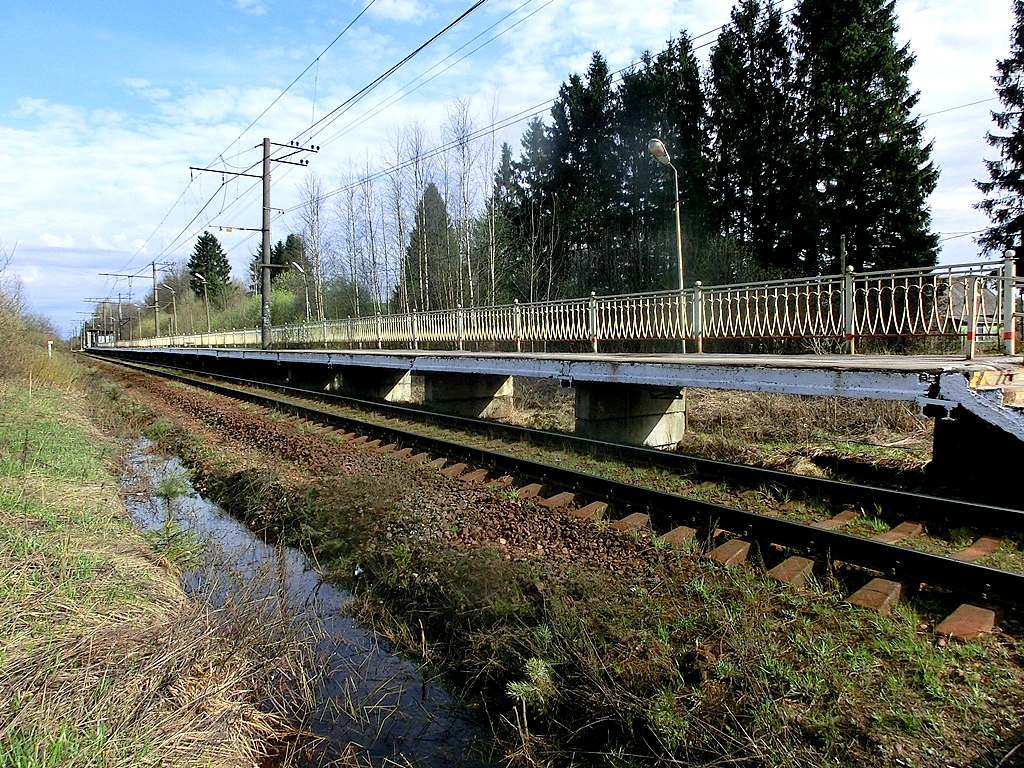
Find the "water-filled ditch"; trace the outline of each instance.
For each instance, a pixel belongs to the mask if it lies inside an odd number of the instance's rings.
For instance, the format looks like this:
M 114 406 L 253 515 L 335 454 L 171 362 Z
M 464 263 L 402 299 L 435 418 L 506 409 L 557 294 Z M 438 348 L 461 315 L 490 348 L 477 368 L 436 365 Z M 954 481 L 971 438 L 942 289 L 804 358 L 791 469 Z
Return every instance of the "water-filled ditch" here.
M 486 766 L 479 756 L 482 732 L 479 723 L 444 690 L 424 679 L 413 663 L 391 653 L 387 642 L 354 622 L 349 612 L 350 594 L 323 581 L 306 556 L 296 549 L 266 543 L 214 503 L 202 497 L 189 482 L 187 470 L 176 457 L 164 457 L 151 451 L 152 443 L 140 438 L 128 455 L 128 468 L 123 479 L 130 514 L 141 530 L 187 537 L 199 546 L 195 564 L 182 577 L 185 591 L 220 606 L 230 599 L 233 590 L 241 590 L 247 599 L 265 600 L 270 610 L 283 612 L 311 646 L 314 709 L 302 726 L 321 738 L 307 755 L 309 765 L 327 765 L 356 746 L 360 764 L 414 766 Z

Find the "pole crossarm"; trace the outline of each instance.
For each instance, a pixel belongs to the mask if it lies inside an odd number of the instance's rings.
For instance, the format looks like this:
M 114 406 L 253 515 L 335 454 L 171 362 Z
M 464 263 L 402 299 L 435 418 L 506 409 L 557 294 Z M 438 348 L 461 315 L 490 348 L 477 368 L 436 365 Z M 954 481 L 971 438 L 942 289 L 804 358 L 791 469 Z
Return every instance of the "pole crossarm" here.
M 262 178 L 262 176 L 258 174 L 253 174 L 242 172 L 236 172 L 220 169 L 197 167 L 190 166 L 190 170 L 194 171 L 219 173 L 223 175 L 237 176 L 255 178 Z

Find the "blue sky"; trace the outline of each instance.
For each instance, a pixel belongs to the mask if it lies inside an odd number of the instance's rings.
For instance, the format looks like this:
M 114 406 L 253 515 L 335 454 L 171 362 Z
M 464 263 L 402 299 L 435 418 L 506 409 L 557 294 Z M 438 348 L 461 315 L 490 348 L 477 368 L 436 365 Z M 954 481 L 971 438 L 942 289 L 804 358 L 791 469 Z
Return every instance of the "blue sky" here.
M 188 224 L 219 185 L 219 178 L 190 179 L 189 166 L 256 161 L 252 148 L 265 136 L 287 142 L 471 6 L 471 0 L 377 0 L 347 34 L 251 129 L 245 128 L 304 70 L 369 1 L 181 0 L 172 3 L 21 0 L 0 0 L 0 211 L 0 245 L 12 258 L 9 271 L 21 280 L 31 309 L 49 316 L 63 332 L 71 332 L 89 306 L 81 299 L 128 290 L 99 272 L 138 272 L 155 257 L 164 262 L 186 258 L 207 218 Z M 387 150 L 389 133 L 418 121 L 434 145 L 452 99 L 469 99 L 478 126 L 491 123 L 492 103 L 499 119 L 554 97 L 559 83 L 586 67 L 592 50 L 600 50 L 617 70 L 684 29 L 696 37 L 728 21 L 729 0 L 490 0 L 317 139 L 324 147 L 310 162 L 331 190 L 351 164 L 377 163 Z M 974 260 L 977 251 L 970 238 L 954 234 L 984 227 L 985 219 L 970 206 L 979 199 L 971 180 L 982 177 L 991 102 L 953 109 L 992 97 L 995 60 L 1007 54 L 1011 19 L 1010 0 L 897 0 L 901 41 L 909 41 L 918 58 L 911 77 L 921 93 L 920 109 L 942 176 L 931 201 L 934 228 L 944 236 L 942 263 Z M 515 27 L 405 98 L 343 134 L 340 128 L 483 32 L 467 51 L 516 22 Z M 238 227 L 259 227 L 259 202 L 250 198 L 212 223 Z M 299 174 L 279 173 L 274 188 L 274 205 L 286 208 L 298 201 Z M 222 236 L 239 278 L 252 247 L 238 232 Z M 523 123 L 499 135 L 518 149 Z M 274 239 L 287 233 L 294 221 L 276 221 Z M 140 299 L 148 284 L 135 281 L 133 291 Z

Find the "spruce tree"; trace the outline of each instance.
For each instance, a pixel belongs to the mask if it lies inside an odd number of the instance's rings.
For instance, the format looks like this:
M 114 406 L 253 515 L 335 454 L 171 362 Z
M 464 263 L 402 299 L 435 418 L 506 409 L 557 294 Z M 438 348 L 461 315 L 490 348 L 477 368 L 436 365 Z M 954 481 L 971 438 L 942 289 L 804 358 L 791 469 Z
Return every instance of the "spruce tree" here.
M 548 143 L 552 165 L 550 188 L 553 198 L 563 201 L 556 211 L 559 229 L 573 236 L 562 241 L 565 248 L 556 258 L 565 259 L 569 269 L 569 282 L 562 291 L 576 295 L 593 290 L 609 292 L 616 284 L 613 259 L 615 212 L 619 206 L 620 170 L 614 161 L 616 107 L 610 72 L 607 63 L 599 52 L 594 52 L 585 79 L 575 73 L 562 87 L 551 111 L 552 124 L 548 132 Z
M 188 265 L 190 276 L 190 286 L 194 294 L 198 297 L 203 297 L 204 293 L 203 281 L 196 277 L 195 273 L 201 274 L 207 281 L 206 289 L 211 300 L 222 295 L 230 282 L 230 264 L 224 251 L 216 237 L 207 231 L 205 231 L 198 239 Z
M 676 238 L 674 214 L 674 180 L 672 171 L 656 162 L 646 147 L 652 137 L 661 138 L 668 148 L 679 175 L 684 240 L 688 266 L 702 238 L 704 216 L 707 208 L 706 137 L 706 108 L 698 63 L 689 37 L 683 32 L 655 56 L 645 52 L 639 66 L 624 73 L 618 92 L 617 163 L 622 170 L 624 197 L 619 215 L 628 240 L 624 256 L 629 262 L 624 285 L 618 290 L 645 290 L 676 287 Z M 707 275 L 687 267 L 687 284 L 696 279 L 707 279 Z
M 925 201 L 937 183 L 938 171 L 930 160 L 932 146 L 922 142 L 923 125 L 912 113 L 920 94 L 910 90 L 908 73 L 915 59 L 908 46 L 898 47 L 895 41 L 897 26 L 894 0 L 801 0 L 795 17 L 797 64 L 797 87 L 807 155 L 799 161 L 805 171 L 804 190 L 811 204 L 801 208 L 801 253 L 807 273 L 839 271 L 839 241 L 846 235 L 847 263 L 858 270 L 919 266 L 935 264 L 938 238 L 930 229 L 930 213 Z
M 458 269 L 458 255 L 455 250 L 456 238 L 446 204 L 436 185 L 432 182 L 427 185 L 415 211 L 414 223 L 406 253 L 404 272 L 409 296 L 413 298 L 412 304 L 422 310 L 453 308 L 458 304 L 459 300 L 454 277 Z
M 1010 57 L 997 62 L 996 91 L 1005 110 L 991 113 L 1000 134 L 988 132 L 986 141 L 999 152 L 999 159 L 984 161 L 990 179 L 984 182 L 976 181 L 976 186 L 986 197 L 974 206 L 983 211 L 992 223 L 976 241 L 984 252 L 999 251 L 1012 247 L 1020 249 L 1024 230 L 1024 0 L 1013 0 L 1014 24 L 1012 29 Z
M 787 34 L 779 7 L 759 0 L 743 0 L 733 8 L 730 24 L 723 29 L 710 56 L 709 120 L 711 137 L 711 174 L 712 222 L 721 233 L 754 259 L 758 273 L 781 277 L 803 271 L 796 257 L 796 237 L 801 196 L 797 174 L 799 144 L 792 90 L 793 61 Z M 742 265 L 733 264 L 736 274 L 747 272 Z

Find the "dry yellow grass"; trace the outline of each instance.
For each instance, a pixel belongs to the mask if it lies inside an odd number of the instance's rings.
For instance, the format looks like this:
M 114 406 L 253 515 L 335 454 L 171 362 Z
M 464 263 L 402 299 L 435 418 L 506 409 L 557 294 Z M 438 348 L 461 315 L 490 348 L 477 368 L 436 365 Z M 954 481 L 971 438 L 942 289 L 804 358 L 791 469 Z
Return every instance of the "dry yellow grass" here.
M 238 595 L 223 609 L 186 597 L 172 568 L 155 555 L 128 519 L 116 481 L 103 469 L 105 440 L 74 411 L 82 404 L 51 389 L 37 391 L 30 401 L 23 388 L 0 384 L 0 397 L 5 403 L 0 434 L 0 765 L 22 766 L 93 765 L 233 766 L 258 764 L 269 739 L 288 733 L 286 721 L 265 704 L 297 695 L 293 683 L 304 680 L 301 649 L 291 622 L 250 595 Z

